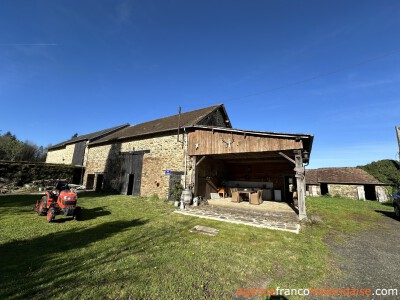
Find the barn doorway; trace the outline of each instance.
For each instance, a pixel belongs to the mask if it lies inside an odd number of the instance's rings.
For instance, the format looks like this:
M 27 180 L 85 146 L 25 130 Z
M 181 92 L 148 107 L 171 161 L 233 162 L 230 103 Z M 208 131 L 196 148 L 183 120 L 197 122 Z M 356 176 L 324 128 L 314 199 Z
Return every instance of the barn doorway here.
M 321 191 L 321 195 L 327 195 L 329 194 L 328 185 L 327 183 L 321 183 L 320 185 Z
M 88 190 L 92 190 L 94 186 L 95 174 L 88 174 L 86 182 L 86 189 Z
M 127 195 L 131 195 L 133 194 L 134 182 L 134 176 L 135 178 L 134 174 L 128 174 L 128 182 Z
M 375 189 L 375 186 L 373 185 L 364 185 L 365 196 L 366 200 L 377 200 Z
M 122 158 L 121 163 L 122 161 L 121 170 L 121 175 L 122 183 L 121 194 L 136 196 L 140 196 L 141 187 L 141 183 L 143 163 L 144 154 L 150 152 L 148 149 L 143 151 L 133 151 L 129 152 L 121 153 Z
M 104 175 L 102 174 L 97 174 L 96 183 L 95 190 L 98 191 L 102 190 L 103 188 L 103 183 Z

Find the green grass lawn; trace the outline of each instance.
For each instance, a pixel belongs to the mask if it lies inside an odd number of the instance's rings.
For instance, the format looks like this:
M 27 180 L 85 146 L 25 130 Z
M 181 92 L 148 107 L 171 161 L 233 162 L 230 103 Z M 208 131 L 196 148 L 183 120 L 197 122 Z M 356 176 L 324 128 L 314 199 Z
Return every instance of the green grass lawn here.
M 195 218 L 172 213 L 174 207 L 159 199 L 85 193 L 80 195 L 78 202 L 83 208 L 81 221 L 73 221 L 66 217 L 57 216 L 55 223 L 46 223 L 45 217 L 40 217 L 30 210 L 40 196 L 25 195 L 5 196 L 0 197 L 0 299 L 42 298 L 81 299 L 204 299 L 231 299 L 239 288 L 300 288 L 320 286 L 335 270 L 326 241 L 326 237 L 345 232 L 375 228 L 383 216 L 375 210 L 392 211 L 392 207 L 373 202 L 366 202 L 335 198 L 315 198 L 307 199 L 309 214 L 321 216 L 323 223 L 303 226 L 301 233 L 297 234 Z M 221 230 L 215 237 L 188 232 L 195 225 L 209 226 Z

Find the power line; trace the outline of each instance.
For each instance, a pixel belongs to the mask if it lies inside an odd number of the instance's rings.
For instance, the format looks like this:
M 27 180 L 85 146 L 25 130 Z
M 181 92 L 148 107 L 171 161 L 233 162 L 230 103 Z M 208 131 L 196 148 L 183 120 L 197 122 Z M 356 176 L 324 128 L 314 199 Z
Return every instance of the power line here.
M 382 59 L 386 57 L 400 53 L 400 47 L 394 50 L 381 55 L 376 56 L 357 63 L 351 64 L 335 70 L 323 73 L 304 79 L 297 81 L 292 82 L 284 85 L 261 91 L 254 93 L 242 96 L 228 98 L 223 101 L 215 101 L 212 103 L 207 103 L 211 105 L 216 103 L 229 102 L 236 100 L 239 100 L 260 95 L 263 94 L 279 90 L 291 87 L 298 85 L 318 79 L 324 77 L 333 75 L 344 71 L 350 69 L 363 65 L 367 64 L 374 61 Z M 199 107 L 198 105 L 194 106 L 183 106 L 186 108 Z

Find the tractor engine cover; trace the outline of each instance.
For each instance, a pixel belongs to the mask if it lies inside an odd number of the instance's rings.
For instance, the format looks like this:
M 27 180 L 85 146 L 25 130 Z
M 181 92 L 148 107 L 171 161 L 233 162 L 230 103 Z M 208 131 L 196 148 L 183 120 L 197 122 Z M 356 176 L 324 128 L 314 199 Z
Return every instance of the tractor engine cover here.
M 77 201 L 77 194 L 69 191 L 62 191 L 59 196 L 57 201 L 59 206 L 61 209 L 72 208 L 72 209 L 75 208 Z

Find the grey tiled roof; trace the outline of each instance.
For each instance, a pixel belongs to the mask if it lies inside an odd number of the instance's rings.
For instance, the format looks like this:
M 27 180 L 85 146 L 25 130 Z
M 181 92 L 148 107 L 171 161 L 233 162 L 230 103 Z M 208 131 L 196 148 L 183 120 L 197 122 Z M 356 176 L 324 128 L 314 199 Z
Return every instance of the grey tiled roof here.
M 48 148 L 49 150 L 64 147 L 69 144 L 71 144 L 86 140 L 92 140 L 98 138 L 103 137 L 108 134 L 113 133 L 119 130 L 128 126 L 130 125 L 127 123 L 125 124 L 106 129 L 87 134 L 78 136 L 51 146 Z

